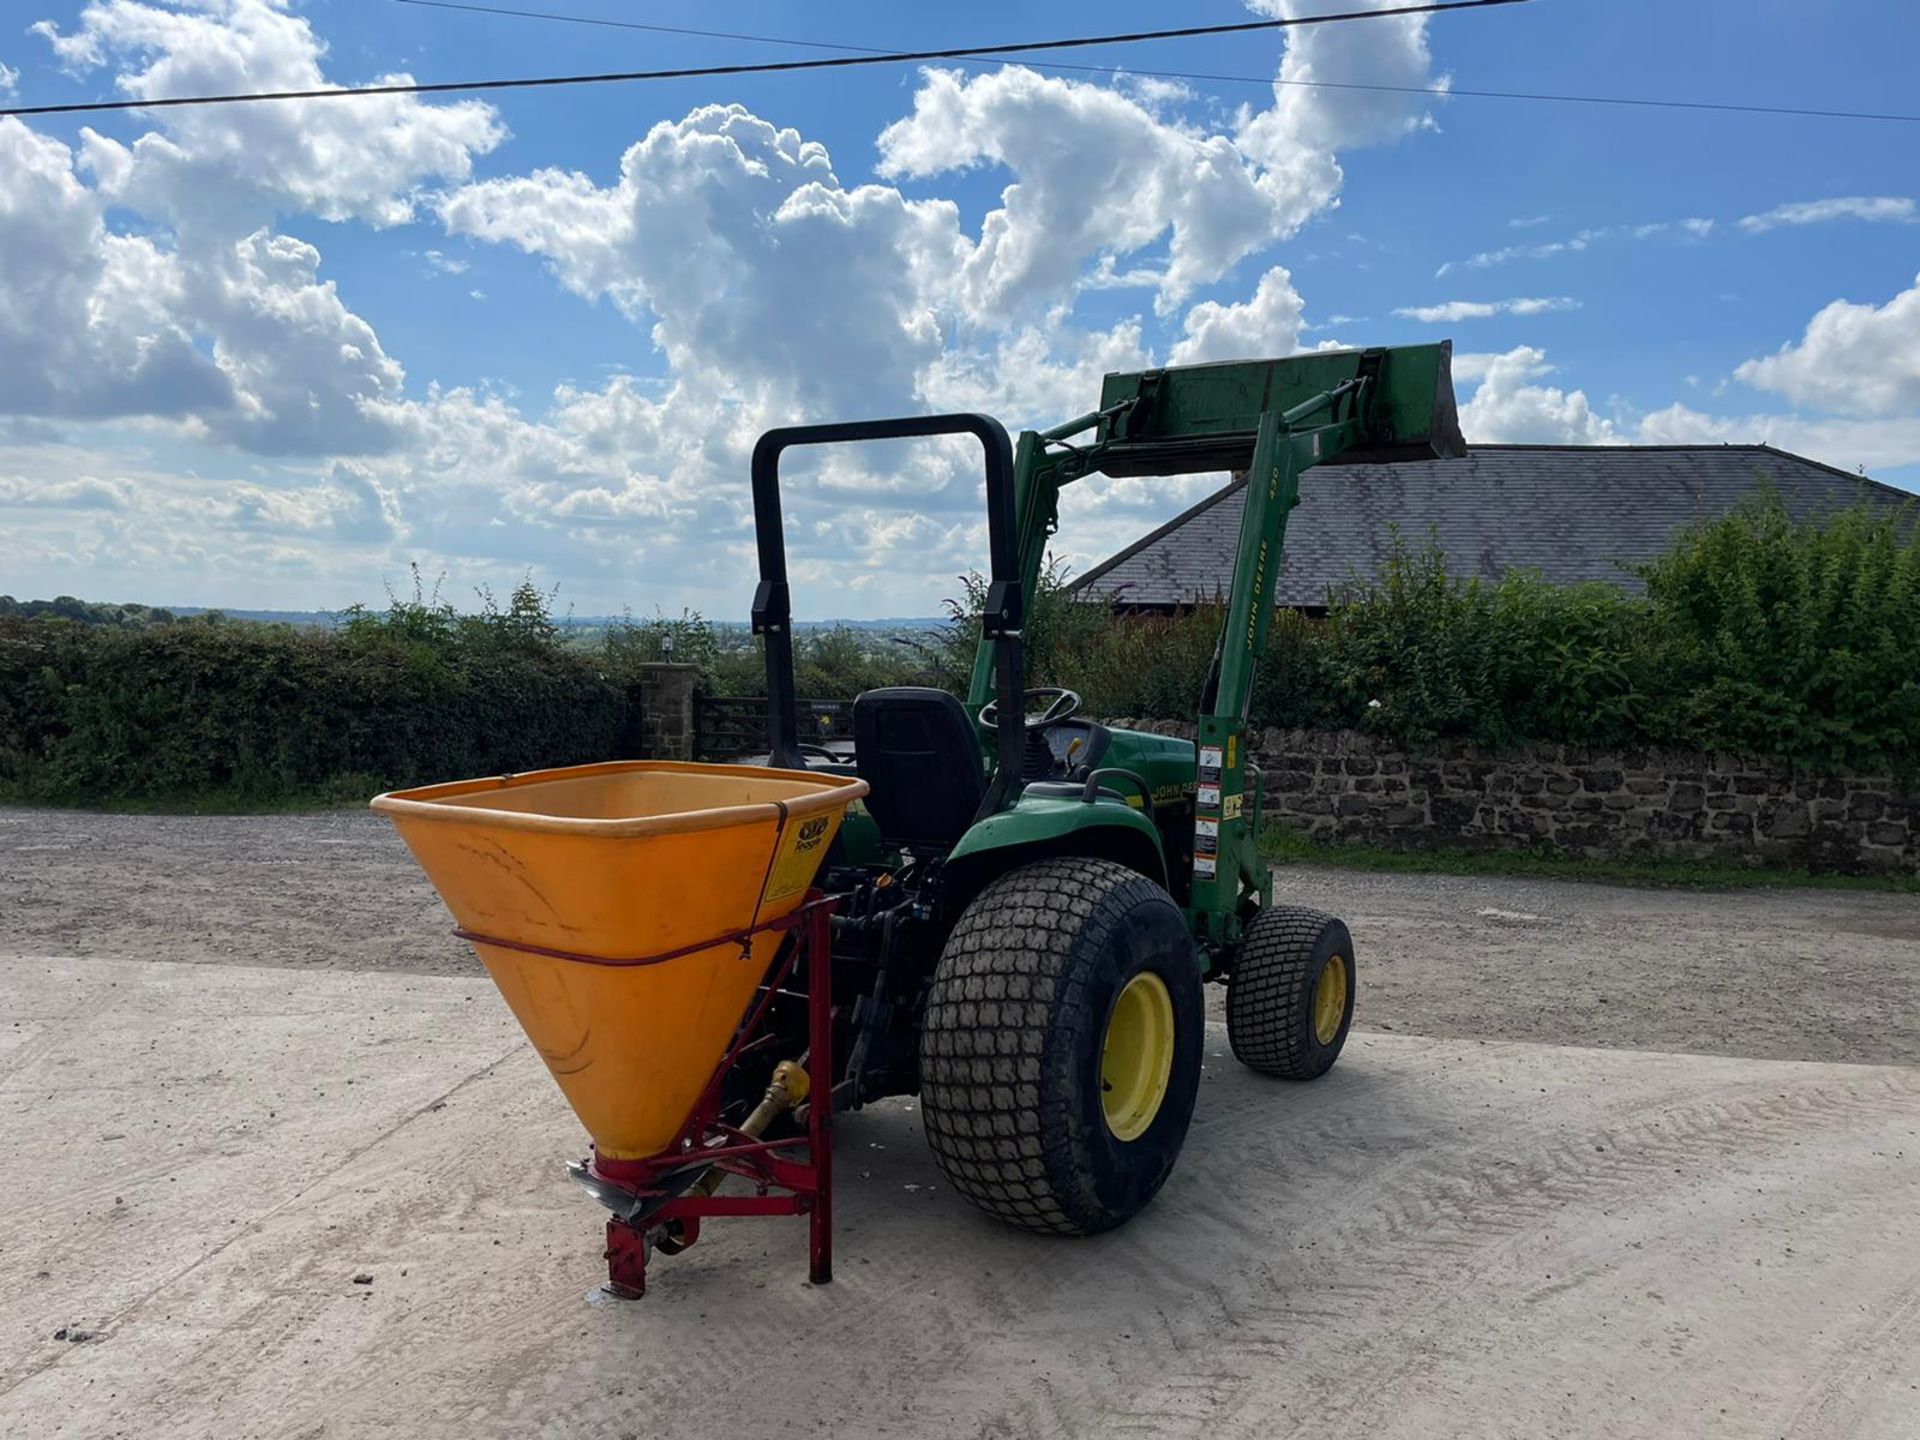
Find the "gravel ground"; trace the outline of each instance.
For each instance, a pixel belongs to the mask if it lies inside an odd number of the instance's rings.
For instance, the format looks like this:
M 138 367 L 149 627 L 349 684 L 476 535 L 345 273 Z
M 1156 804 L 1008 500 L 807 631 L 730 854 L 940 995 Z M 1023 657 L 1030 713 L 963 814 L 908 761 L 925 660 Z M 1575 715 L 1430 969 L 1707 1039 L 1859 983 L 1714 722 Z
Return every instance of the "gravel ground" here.
M 1920 1063 L 1920 900 L 1904 895 L 1819 890 L 1737 891 L 1654 890 L 1533 880 L 1382 875 L 1290 866 L 1277 879 L 1280 898 L 1341 914 L 1355 935 L 1362 985 L 1356 1024 L 1361 1029 L 1436 1036 L 1857 1063 Z M 144 816 L 0 809 L 0 952 L 456 975 L 474 972 L 470 951 L 449 936 L 447 915 L 385 821 L 361 812 L 235 817 Z

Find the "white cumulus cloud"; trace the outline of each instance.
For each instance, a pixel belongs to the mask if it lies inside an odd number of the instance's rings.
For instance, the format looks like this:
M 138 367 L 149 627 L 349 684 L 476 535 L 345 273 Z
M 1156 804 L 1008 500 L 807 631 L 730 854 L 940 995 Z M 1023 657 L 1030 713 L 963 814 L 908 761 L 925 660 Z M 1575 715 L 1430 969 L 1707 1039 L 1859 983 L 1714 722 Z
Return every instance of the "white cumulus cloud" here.
M 200 231 L 171 245 L 155 237 L 113 233 L 105 224 L 106 197 L 81 183 L 66 146 L 6 118 L 0 121 L 0 251 L 9 262 L 0 283 L 0 413 L 81 418 L 148 416 L 178 421 L 192 432 L 261 453 L 379 450 L 393 438 L 372 403 L 397 400 L 404 375 L 367 326 L 317 274 L 320 257 L 312 245 L 261 229 L 235 238 Z
M 915 96 L 913 113 L 881 131 L 879 172 L 888 177 L 917 178 L 991 163 L 1014 174 L 961 262 L 955 299 L 972 317 L 1000 323 L 1047 305 L 1070 291 L 1090 257 L 1130 255 L 1167 236 L 1167 261 L 1157 280 L 1161 307 L 1176 305 L 1196 286 L 1216 280 L 1241 258 L 1293 230 L 1330 201 L 1338 177 L 1332 173 L 1290 174 L 1261 168 L 1227 135 L 1201 133 L 1168 121 L 1132 97 L 1100 86 L 1052 78 L 1014 67 L 976 77 L 929 70 Z
M 1594 413 L 1585 392 L 1537 383 L 1554 370 L 1543 351 L 1531 346 L 1521 346 L 1494 356 L 1459 357 L 1455 367 L 1456 381 L 1478 374 L 1478 387 L 1459 411 L 1462 431 L 1468 443 L 1612 444 L 1623 440 L 1612 421 Z
M 1322 86 L 1447 87 L 1448 77 L 1434 77 L 1424 16 L 1382 18 L 1361 23 L 1310 26 L 1290 31 L 1278 75 L 1273 109 L 1250 118 L 1242 130 L 1242 144 L 1252 154 L 1279 157 L 1382 143 L 1431 124 L 1432 97 L 1389 90 L 1314 88 L 1299 82 L 1317 82 Z M 1326 11 L 1294 0 L 1249 0 L 1250 9 L 1281 19 Z M 1388 9 L 1398 0 L 1361 0 L 1347 9 Z
M 212 359 L 195 348 L 193 328 L 181 315 L 185 281 L 177 257 L 146 237 L 111 234 L 104 224 L 104 201 L 74 174 L 71 151 L 62 143 L 9 118 L 0 120 L 0 285 L 0 413 L 54 417 L 181 416 L 229 410 L 233 402 L 231 382 Z
M 625 152 L 616 183 L 601 188 L 579 173 L 548 170 L 460 187 L 440 203 L 449 232 L 513 246 L 544 258 L 562 283 L 585 297 L 607 296 L 637 320 L 653 316 L 652 337 L 679 374 L 705 374 L 750 401 L 795 413 L 866 413 L 913 404 L 916 377 L 946 346 L 941 311 L 945 287 L 966 250 L 951 201 L 910 201 L 890 186 L 842 187 L 824 147 L 734 106 L 705 106 L 679 121 L 659 123 Z
M 394 409 L 402 399 L 405 372 L 324 276 L 315 245 L 275 232 L 282 211 L 384 225 L 406 220 L 425 185 L 468 177 L 473 159 L 504 135 L 488 107 L 471 102 L 431 107 L 409 96 L 366 103 L 308 102 L 150 111 L 154 126 L 126 145 L 83 127 L 77 151 L 10 118 L 0 122 L 0 412 L 39 417 L 160 420 L 208 443 L 262 455 L 367 454 L 388 450 L 402 437 Z M 81 73 L 112 64 L 120 92 L 143 100 L 194 91 L 324 86 L 322 42 L 281 0 L 201 0 L 170 4 L 93 0 L 67 32 L 47 21 L 33 27 L 65 67 Z
M 1173 346 L 1169 363 L 1180 364 L 1289 355 L 1299 348 L 1304 306 L 1287 269 L 1277 265 L 1265 272 L 1248 301 L 1224 304 L 1208 300 L 1192 307 L 1184 318 L 1185 336 Z
M 118 202 L 183 223 L 217 224 L 229 230 L 249 231 L 283 210 L 390 226 L 408 221 L 424 186 L 470 175 L 473 158 L 494 148 L 506 134 L 490 106 L 476 100 L 430 105 L 413 96 L 381 96 L 345 102 L 323 99 L 152 111 L 159 127 L 126 146 L 86 129 L 82 151 L 105 193 Z M 35 26 L 65 66 L 80 73 L 115 63 L 115 87 L 129 99 L 159 99 L 178 95 L 329 87 L 322 65 L 326 50 L 305 17 L 290 13 L 287 0 L 196 0 L 191 4 L 144 3 L 140 0 L 91 0 L 70 33 L 47 21 Z M 396 74 L 375 78 L 403 82 L 412 77 Z
M 1771 356 L 1749 360 L 1738 367 L 1735 376 L 1749 385 L 1783 395 L 1796 404 L 1862 416 L 1894 416 L 1920 413 L 1920 276 L 1913 285 L 1879 307 L 1837 299 L 1813 316 L 1800 341 L 1789 343 Z

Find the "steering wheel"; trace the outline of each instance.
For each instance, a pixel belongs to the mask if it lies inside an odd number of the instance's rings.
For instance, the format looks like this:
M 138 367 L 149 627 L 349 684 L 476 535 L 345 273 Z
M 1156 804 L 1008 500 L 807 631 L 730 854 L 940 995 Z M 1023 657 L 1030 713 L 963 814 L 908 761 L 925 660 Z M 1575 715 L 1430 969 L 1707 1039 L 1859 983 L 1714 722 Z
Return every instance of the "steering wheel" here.
M 1022 692 L 1022 708 L 1025 713 L 1024 728 L 1027 732 L 1035 732 L 1067 719 L 1078 713 L 1082 705 L 1081 697 L 1077 693 L 1062 687 L 1031 687 Z M 997 730 L 997 701 L 984 705 L 978 715 L 978 723 L 984 729 Z M 1033 700 L 1049 698 L 1051 702 L 1037 715 L 1030 713 Z

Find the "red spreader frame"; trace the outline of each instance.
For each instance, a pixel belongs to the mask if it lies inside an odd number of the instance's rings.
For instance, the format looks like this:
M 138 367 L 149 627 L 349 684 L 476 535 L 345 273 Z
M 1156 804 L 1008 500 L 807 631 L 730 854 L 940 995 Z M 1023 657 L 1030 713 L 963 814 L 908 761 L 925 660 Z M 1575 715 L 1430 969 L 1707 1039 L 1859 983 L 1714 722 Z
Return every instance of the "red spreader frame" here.
M 739 933 L 741 937 L 769 930 L 793 932 L 795 942 L 785 946 L 757 1000 L 678 1136 L 661 1155 L 641 1160 L 617 1160 L 594 1155 L 589 1169 L 596 1179 L 633 1195 L 640 1220 L 612 1218 L 607 1223 L 608 1294 L 637 1299 L 645 1294 L 647 1263 L 655 1246 L 674 1254 L 697 1240 L 701 1221 L 712 1216 L 809 1216 L 809 1280 L 819 1285 L 832 1279 L 831 1192 L 832 1089 L 835 1074 L 832 1051 L 831 918 L 835 901 L 816 890 L 792 914 Z M 763 1043 L 762 1025 L 773 1000 L 792 977 L 804 956 L 809 1036 L 806 1070 L 813 1079 L 805 1105 L 805 1126 L 802 1134 L 769 1141 L 756 1139 L 719 1119 L 723 1081 L 743 1054 Z M 753 1193 L 719 1195 L 688 1188 L 691 1180 L 710 1166 L 753 1183 Z

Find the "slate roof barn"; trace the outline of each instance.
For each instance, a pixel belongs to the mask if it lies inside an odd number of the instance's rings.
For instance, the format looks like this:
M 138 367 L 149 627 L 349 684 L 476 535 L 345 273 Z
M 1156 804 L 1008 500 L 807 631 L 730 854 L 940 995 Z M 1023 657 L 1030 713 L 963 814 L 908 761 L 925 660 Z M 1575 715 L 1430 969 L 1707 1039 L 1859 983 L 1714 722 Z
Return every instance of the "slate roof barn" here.
M 1280 606 L 1312 612 L 1324 610 L 1330 590 L 1357 577 L 1376 576 L 1391 548 L 1394 525 L 1411 546 L 1436 538 L 1454 575 L 1495 580 L 1512 568 L 1535 569 L 1551 582 L 1605 581 L 1637 593 L 1642 584 L 1628 567 L 1653 559 L 1689 523 L 1725 514 L 1769 482 L 1796 518 L 1843 509 L 1861 500 L 1898 507 L 1915 502 L 1914 494 L 1765 445 L 1667 446 L 1597 446 L 1475 445 L 1465 458 L 1378 465 L 1321 465 L 1303 472 L 1300 503 L 1289 519 L 1276 599 Z M 1162 611 L 1223 595 L 1229 583 L 1243 506 L 1238 480 L 1076 579 L 1073 591 L 1130 610 Z

